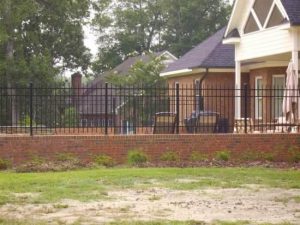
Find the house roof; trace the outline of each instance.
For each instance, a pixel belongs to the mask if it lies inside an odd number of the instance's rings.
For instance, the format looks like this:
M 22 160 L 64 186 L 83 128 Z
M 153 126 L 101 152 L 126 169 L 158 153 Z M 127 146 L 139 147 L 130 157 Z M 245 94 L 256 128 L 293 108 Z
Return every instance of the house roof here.
M 300 25 L 300 1 L 298 0 L 281 0 L 282 3 L 285 9 L 287 14 L 288 14 L 290 21 L 291 24 L 294 25 Z
M 223 38 L 226 28 L 224 27 L 213 35 L 198 45 L 172 64 L 170 64 L 168 68 L 163 71 L 163 73 L 187 69 L 202 68 L 234 68 L 235 63 L 234 62 L 234 46 L 228 45 L 224 45 L 222 42 Z
M 288 18 L 282 22 L 284 23 L 288 23 L 294 26 L 300 25 L 300 0 L 279 0 Z M 252 5 L 251 2 L 246 1 L 242 0 L 236 0 L 234 4 L 233 10 L 227 27 L 227 31 L 225 33 L 225 37 L 230 39 L 231 35 L 230 37 L 231 32 L 235 30 L 237 27 L 237 22 L 238 24 L 241 20 L 243 9 L 247 8 L 248 7 L 244 5 Z
M 141 55 L 127 58 L 127 59 L 113 69 L 109 71 L 105 72 L 100 76 L 90 83 L 87 87 L 92 87 L 104 85 L 105 81 L 105 76 L 112 74 L 124 75 L 128 74 L 129 71 L 132 66 L 139 61 L 146 63 L 150 61 L 151 61 L 152 57 L 166 56 L 174 60 L 178 60 L 177 59 L 174 55 L 167 51 L 163 51 L 159 52 L 155 52 L 150 54 Z M 86 93 L 87 92 L 83 93 L 86 94 Z

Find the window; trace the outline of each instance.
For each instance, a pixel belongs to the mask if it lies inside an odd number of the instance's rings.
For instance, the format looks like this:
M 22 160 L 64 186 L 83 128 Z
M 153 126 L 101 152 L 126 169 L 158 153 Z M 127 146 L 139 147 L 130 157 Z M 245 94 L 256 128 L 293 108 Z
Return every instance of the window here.
M 259 28 L 252 14 L 251 13 L 246 24 L 244 32 L 246 35 L 246 33 L 250 33 L 256 31 L 260 30 L 259 29 Z
M 282 116 L 282 109 L 284 92 L 285 84 L 285 75 L 273 75 L 272 82 L 272 87 L 273 91 L 272 95 L 274 96 L 272 99 L 272 114 L 274 118 L 278 118 L 278 117 Z
M 258 119 L 262 119 L 263 111 L 263 81 L 262 77 L 256 77 L 255 80 L 255 118 Z
M 253 8 L 261 24 L 264 25 L 272 6 L 273 1 L 271 0 L 256 0 L 255 4 L 254 4 Z
M 281 24 L 284 20 L 284 18 L 276 5 L 275 6 L 272 13 L 268 23 L 267 28 L 276 26 Z
M 177 96 L 178 98 L 177 93 L 177 84 L 179 87 L 179 82 L 175 82 L 174 89 L 174 93 L 175 91 L 174 95 L 175 99 L 174 97 L 175 104 L 174 105 L 175 107 L 174 112 L 177 113 L 178 113 L 177 110 Z
M 256 31 L 280 25 L 285 19 L 285 18 L 279 9 L 275 0 L 256 0 L 250 13 L 244 28 L 244 34 L 250 33 Z
M 201 92 L 200 88 L 201 90 L 200 84 L 200 80 L 195 80 L 195 91 L 194 89 L 195 93 L 195 111 L 197 112 L 201 111 L 203 107 L 201 95 L 200 90 Z

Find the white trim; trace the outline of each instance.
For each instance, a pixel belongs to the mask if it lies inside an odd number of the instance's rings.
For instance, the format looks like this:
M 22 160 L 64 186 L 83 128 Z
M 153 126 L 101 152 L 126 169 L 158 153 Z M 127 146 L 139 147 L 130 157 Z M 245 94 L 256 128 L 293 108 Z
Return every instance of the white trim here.
M 225 37 L 228 35 L 230 26 L 229 25 L 231 24 L 234 17 L 235 12 L 237 7 L 237 5 L 239 1 L 240 0 L 236 0 L 234 3 L 233 9 L 229 20 L 228 25 L 225 32 Z
M 259 113 L 259 100 L 262 100 L 262 105 L 261 107 L 262 111 L 262 115 L 263 113 L 263 96 L 257 96 L 258 90 L 258 85 L 257 81 L 260 80 L 263 82 L 263 77 L 261 76 L 255 76 L 255 119 L 260 119 L 258 120 L 262 119 L 263 115 L 260 116 Z
M 206 68 L 196 68 L 194 69 L 187 69 L 172 71 L 160 74 L 161 77 L 167 77 L 167 78 L 183 76 L 193 75 L 195 74 L 204 73 L 207 71 Z M 233 68 L 208 68 L 209 73 L 228 73 L 232 72 L 233 74 L 235 71 L 235 69 Z
M 277 102 L 281 97 L 283 100 L 284 96 L 285 95 L 279 96 L 275 93 L 277 95 L 271 94 L 275 97 L 273 98 L 272 99 L 272 103 L 271 101 L 272 107 L 272 118 L 273 116 L 276 120 L 277 119 L 283 115 L 277 115 L 276 117 L 276 113 L 279 111 L 276 111 L 276 104 Z M 281 88 L 284 88 L 285 84 L 286 76 L 283 74 L 273 74 L 272 77 L 272 85 L 273 93 L 276 89 L 274 88 L 278 88 L 274 85 L 275 78 L 284 78 L 284 82 L 282 87 L 278 87 Z M 282 102 L 279 102 L 279 108 L 282 114 Z
M 266 29 L 267 25 L 269 22 L 274 9 L 276 4 L 274 0 L 271 6 L 270 10 L 267 16 L 265 23 L 263 24 L 263 28 Z
M 235 98 L 235 119 L 240 119 L 241 117 L 241 61 L 236 61 L 235 64 Z
M 283 15 L 284 17 L 288 19 L 289 22 L 290 20 L 290 19 L 283 5 L 282 4 L 281 0 L 273 0 L 275 1 L 278 8 Z
M 178 60 L 178 58 L 174 55 L 168 51 L 164 51 L 160 56 L 162 56 L 166 54 L 170 56 L 173 60 Z
M 253 17 L 256 22 L 257 26 L 258 26 L 259 30 L 262 30 L 263 27 L 262 26 L 261 22 L 260 22 L 258 17 L 253 8 L 253 6 L 250 11 L 251 11 Z
M 289 62 L 287 61 L 266 61 L 268 62 L 263 62 L 257 63 L 250 65 L 243 66 L 242 69 L 243 72 L 249 72 L 250 70 L 263 68 L 278 67 L 287 67 Z
M 161 73 L 160 76 L 166 76 L 175 75 L 179 75 L 188 74 L 193 72 L 193 70 L 189 69 L 184 69 L 180 70 L 172 71 L 169 72 Z
M 241 39 L 240 41 L 240 38 L 236 37 L 236 38 L 231 37 L 233 38 L 229 38 L 223 39 L 222 43 L 225 44 L 236 44 L 240 43 Z

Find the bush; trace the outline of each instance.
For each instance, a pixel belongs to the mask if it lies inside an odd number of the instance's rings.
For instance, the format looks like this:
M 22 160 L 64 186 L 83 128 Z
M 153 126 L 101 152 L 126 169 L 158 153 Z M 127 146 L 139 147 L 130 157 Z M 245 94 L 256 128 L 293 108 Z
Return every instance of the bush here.
M 194 151 L 193 151 L 190 156 L 190 158 L 189 156 L 190 161 L 195 162 L 204 161 L 208 160 L 208 155 L 206 154 L 201 153 Z
M 79 119 L 78 117 L 78 113 L 74 107 L 68 107 L 70 108 L 66 108 L 64 111 L 62 120 L 65 127 L 76 127 L 78 123 Z
M 112 157 L 109 156 L 105 154 L 100 154 L 102 155 L 98 155 L 94 156 L 93 162 L 98 165 L 101 166 L 110 167 L 112 167 L 116 164 L 115 163 Z
M 0 170 L 4 170 L 8 169 L 11 165 L 10 161 L 9 161 L 5 159 L 1 159 L 0 157 Z
M 73 161 L 71 162 L 78 161 L 78 159 L 74 154 L 70 153 L 58 153 L 56 156 L 56 161 L 61 162 L 66 162 Z
M 290 147 L 289 150 L 291 157 L 291 162 L 298 163 L 300 162 L 300 150 L 295 147 Z
M 148 160 L 148 158 L 146 154 L 145 153 L 138 150 L 133 150 L 128 152 L 128 156 L 127 159 L 129 164 L 132 165 L 139 165 L 143 163 L 146 163 Z
M 164 153 L 163 153 L 161 157 L 159 158 L 163 161 L 168 162 L 175 162 L 179 161 L 180 158 L 179 157 L 178 153 L 172 151 L 168 151 Z
M 224 161 L 229 161 L 230 157 L 230 152 L 226 150 L 222 151 L 220 151 L 216 153 L 216 159 Z

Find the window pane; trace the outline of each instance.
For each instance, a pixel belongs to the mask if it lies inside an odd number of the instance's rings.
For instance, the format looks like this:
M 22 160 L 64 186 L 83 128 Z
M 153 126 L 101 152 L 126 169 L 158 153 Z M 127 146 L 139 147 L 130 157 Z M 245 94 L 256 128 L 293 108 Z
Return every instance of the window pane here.
M 255 117 L 256 119 L 260 119 L 262 118 L 263 110 L 263 89 L 262 91 L 263 86 L 263 82 L 262 78 L 256 78 L 255 89 L 256 87 L 255 96 Z
M 253 7 L 256 14 L 259 19 L 262 26 L 263 26 L 270 11 L 273 1 L 274 0 L 256 0 L 256 1 Z
M 285 78 L 284 76 L 280 76 L 276 77 L 274 75 L 273 80 L 273 101 L 272 100 L 273 108 L 273 114 L 274 118 L 278 118 L 278 117 L 282 116 L 282 108 L 284 92 L 285 84 Z
M 248 33 L 253 32 L 259 30 L 259 28 L 252 14 L 251 13 L 246 24 L 245 28 L 244 33 Z
M 275 6 L 272 13 L 269 21 L 267 26 L 268 28 L 271 27 L 276 26 L 282 24 L 282 23 L 284 20 L 284 18 L 279 10 L 277 6 Z

